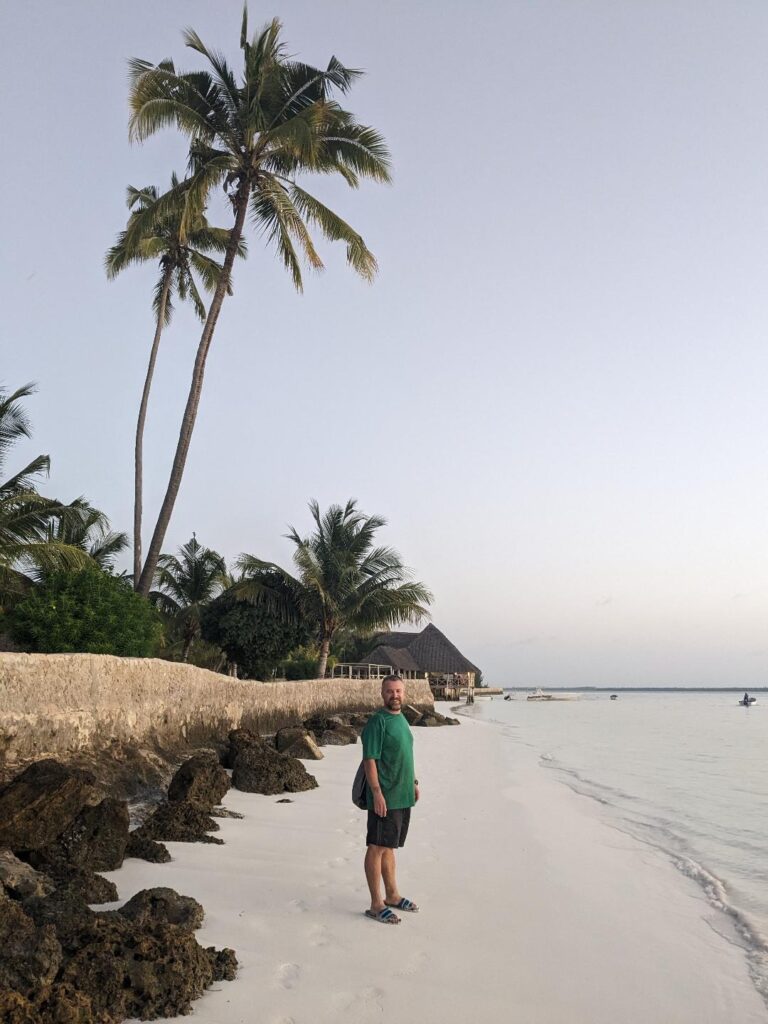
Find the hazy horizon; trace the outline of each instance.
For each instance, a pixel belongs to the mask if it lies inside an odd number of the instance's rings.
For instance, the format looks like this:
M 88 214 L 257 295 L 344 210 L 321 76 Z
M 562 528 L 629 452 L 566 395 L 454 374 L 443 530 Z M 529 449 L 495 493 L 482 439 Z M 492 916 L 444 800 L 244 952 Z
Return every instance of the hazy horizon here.
M 312 187 L 362 233 L 382 267 L 373 287 L 362 283 L 345 267 L 343 249 L 323 246 L 327 272 L 307 277 L 305 295 L 295 296 L 286 273 L 254 233 L 217 327 L 186 473 L 164 549 L 174 550 L 192 535 L 232 559 L 243 550 L 288 565 L 287 524 L 309 531 L 308 501 L 358 503 L 389 520 L 382 536 L 436 595 L 432 619 L 495 686 L 755 686 L 768 682 L 767 442 L 768 170 L 768 7 L 760 3 L 522 2 L 387 4 L 277 0 L 249 5 L 252 27 L 278 14 L 291 52 L 318 65 L 333 55 L 367 73 L 345 101 L 361 120 L 382 130 L 393 153 L 394 185 L 353 191 L 324 180 Z M 185 143 L 171 130 L 135 147 L 127 139 L 127 58 L 172 59 L 184 69 L 203 65 L 180 37 L 187 24 L 237 64 L 241 0 L 96 5 L 77 0 L 68 5 L 7 6 L 2 13 L 7 150 L 1 285 L 5 317 L 0 382 L 8 389 L 37 380 L 40 392 L 25 404 L 34 425 L 33 441 L 16 447 L 12 468 L 45 451 L 53 466 L 43 492 L 70 500 L 83 493 L 122 530 L 132 529 L 132 434 L 152 333 L 151 294 L 156 272 L 146 267 L 107 283 L 102 257 L 126 222 L 125 186 L 165 183 L 184 168 Z M 181 307 L 163 341 L 146 437 L 145 546 L 165 487 L 200 329 Z M 221 202 L 210 210 L 214 223 L 229 225 Z

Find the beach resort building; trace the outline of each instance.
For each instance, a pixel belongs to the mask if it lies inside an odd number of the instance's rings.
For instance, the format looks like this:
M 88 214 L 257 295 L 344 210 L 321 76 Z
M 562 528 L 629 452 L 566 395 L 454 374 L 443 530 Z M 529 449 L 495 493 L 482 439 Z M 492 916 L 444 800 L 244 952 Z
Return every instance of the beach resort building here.
M 382 633 L 373 638 L 371 649 L 361 662 L 352 664 L 348 663 L 336 665 L 333 671 L 334 676 L 346 676 L 362 678 L 381 677 L 394 672 L 404 679 L 427 679 L 436 697 L 458 698 L 462 690 L 473 690 L 481 671 L 432 623 L 419 632 L 407 632 L 403 631 Z

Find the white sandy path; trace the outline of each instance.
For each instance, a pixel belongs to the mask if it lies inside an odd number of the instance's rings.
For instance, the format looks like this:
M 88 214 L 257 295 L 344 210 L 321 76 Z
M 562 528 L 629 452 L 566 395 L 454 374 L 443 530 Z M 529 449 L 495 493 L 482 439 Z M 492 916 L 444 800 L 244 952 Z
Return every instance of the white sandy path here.
M 241 966 L 236 982 L 219 984 L 195 1004 L 194 1019 L 205 1024 L 475 1024 L 758 1024 L 768 1023 L 768 1011 L 750 982 L 743 952 L 718 932 L 727 930 L 727 919 L 709 907 L 699 889 L 679 874 L 664 856 L 606 825 L 593 802 L 574 794 L 537 765 L 531 751 L 496 726 L 465 720 L 460 728 L 415 731 L 417 767 L 424 793 L 399 862 L 402 893 L 420 902 L 423 911 L 393 928 L 364 918 L 367 896 L 362 873 L 364 814 L 353 807 L 348 794 L 361 747 L 327 748 L 324 761 L 311 765 L 321 788 L 294 796 L 294 803 L 231 791 L 225 803 L 246 819 L 221 821 L 224 846 L 169 844 L 174 861 L 164 866 L 129 860 L 111 876 L 125 900 L 140 888 L 166 884 L 201 901 L 207 918 L 197 937 L 204 944 L 235 947 Z

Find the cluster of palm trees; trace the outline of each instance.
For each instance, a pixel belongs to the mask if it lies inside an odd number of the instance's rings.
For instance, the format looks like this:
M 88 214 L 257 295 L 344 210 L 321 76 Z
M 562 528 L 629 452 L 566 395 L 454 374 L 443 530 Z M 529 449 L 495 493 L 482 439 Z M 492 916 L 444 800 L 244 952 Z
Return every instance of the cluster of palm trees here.
M 36 391 L 32 384 L 27 384 L 9 393 L 0 388 L 0 610 L 21 597 L 50 573 L 62 568 L 76 570 L 95 564 L 110 571 L 116 557 L 128 544 L 128 535 L 111 531 L 107 517 L 82 497 L 68 503 L 41 495 L 38 488 L 50 469 L 50 455 L 38 455 L 26 466 L 8 471 L 7 466 L 13 445 L 31 435 L 31 425 L 22 402 Z
M 310 504 L 314 532 L 304 538 L 292 528 L 293 573 L 247 553 L 238 557 L 230 574 L 223 557 L 192 538 L 175 556 L 161 553 L 183 474 L 199 405 L 208 354 L 224 299 L 233 294 L 233 264 L 247 255 L 246 226 L 249 222 L 275 251 L 298 292 L 302 290 L 304 268 L 323 269 L 310 229 L 345 246 L 348 265 L 365 281 L 374 279 L 377 262 L 359 233 L 303 186 L 307 175 L 338 176 L 353 189 L 363 180 L 390 181 L 389 153 L 378 131 L 361 123 L 340 102 L 361 74 L 332 57 L 323 69 L 299 61 L 285 48 L 278 19 L 251 36 L 245 7 L 241 24 L 239 70 L 187 29 L 185 43 L 205 62 L 203 70 L 179 71 L 172 61 L 130 61 L 130 138 L 141 143 L 164 128 L 176 128 L 188 141 L 187 175 L 169 174 L 170 187 L 128 187 L 128 222 L 105 258 L 107 274 L 112 279 L 132 265 L 154 263 L 159 270 L 153 295 L 154 331 L 136 425 L 134 481 L 133 588 L 157 606 L 182 659 L 188 661 L 201 634 L 201 611 L 222 594 L 266 608 L 283 622 L 300 622 L 317 641 L 317 675 L 324 676 L 333 645 L 403 621 L 415 621 L 426 615 L 431 596 L 422 583 L 414 582 L 395 550 L 375 544 L 374 536 L 385 520 L 362 513 L 353 500 L 321 512 L 316 502 Z M 0 610 L 54 569 L 79 570 L 95 564 L 111 572 L 115 556 L 129 544 L 126 534 L 111 532 L 107 518 L 82 498 L 68 504 L 40 496 L 36 485 L 49 468 L 49 457 L 42 455 L 0 483 Z M 142 547 L 144 434 L 160 341 L 178 301 L 190 301 L 202 327 L 169 480 L 146 553 Z M 0 481 L 10 445 L 30 432 L 21 402 L 34 391 L 27 385 L 11 394 L 0 393 Z M 225 228 L 208 221 L 208 207 L 215 194 L 223 195 L 232 219 Z
M 346 95 L 361 72 L 345 67 L 333 56 L 324 70 L 299 61 L 286 50 L 277 18 L 251 37 L 245 7 L 240 32 L 240 68 L 237 72 L 218 51 L 209 48 L 192 29 L 185 31 L 185 44 L 205 61 L 203 70 L 181 71 L 168 59 L 156 64 L 140 59 L 130 61 L 130 138 L 142 142 L 166 127 L 175 127 L 188 141 L 188 169 L 183 180 L 172 174 L 170 188 L 162 194 L 155 186 L 128 189 L 129 220 L 106 258 L 107 273 L 113 277 L 132 264 L 156 262 L 159 272 L 153 300 L 155 328 L 137 422 L 135 450 L 134 545 L 134 587 L 142 595 L 150 592 L 182 478 L 198 410 L 207 358 L 225 296 L 232 295 L 234 261 L 246 255 L 245 231 L 248 220 L 276 252 L 298 291 L 302 290 L 304 265 L 316 271 L 324 267 L 309 230 L 314 226 L 327 240 L 343 242 L 350 267 L 365 280 L 373 280 L 378 264 L 360 234 L 300 184 L 306 175 L 337 175 L 355 189 L 363 178 L 386 183 L 390 178 L 389 157 L 383 138 L 373 128 L 360 124 L 336 97 Z M 143 433 L 161 333 L 171 319 L 174 299 L 190 299 L 203 326 L 168 484 L 146 554 L 142 547 Z M 221 189 L 231 210 L 230 227 L 211 227 L 206 217 L 209 200 Z
M 398 553 L 389 547 L 374 544 L 376 531 L 386 524 L 381 516 L 364 514 L 351 499 L 344 506 L 332 504 L 323 514 L 315 500 L 309 506 L 314 528 L 308 536 L 301 536 L 292 526 L 286 537 L 293 543 L 293 572 L 246 553 L 236 558 L 234 575 L 228 572 L 223 556 L 201 545 L 195 536 L 179 550 L 179 556 L 161 556 L 155 589 L 149 596 L 168 619 L 181 645 L 181 659 L 186 661 L 201 632 L 201 614 L 204 608 L 226 591 L 239 600 L 266 605 L 280 618 L 303 624 L 316 642 L 316 677 L 324 678 L 334 641 L 348 643 L 351 637 L 365 637 L 401 622 L 417 622 L 427 616 L 432 596 L 424 584 L 414 581 Z

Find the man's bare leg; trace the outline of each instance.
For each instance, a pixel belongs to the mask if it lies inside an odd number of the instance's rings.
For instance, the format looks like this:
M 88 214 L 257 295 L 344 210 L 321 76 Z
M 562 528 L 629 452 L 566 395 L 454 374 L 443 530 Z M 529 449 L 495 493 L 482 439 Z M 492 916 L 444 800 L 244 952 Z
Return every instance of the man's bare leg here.
M 383 879 L 385 891 L 385 903 L 390 904 L 396 904 L 400 901 L 401 897 L 399 893 L 396 878 L 396 861 L 394 849 L 390 848 L 384 848 L 382 853 L 381 862 L 381 875 Z
M 381 896 L 382 858 L 385 848 L 368 844 L 364 861 L 366 878 L 371 898 L 371 911 L 377 913 L 383 909 L 385 904 Z

